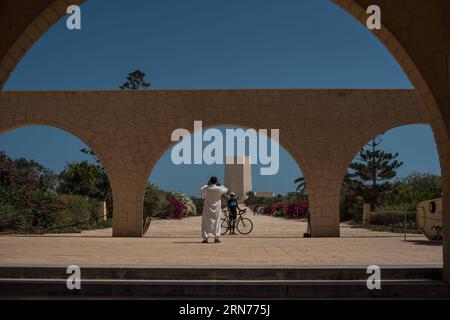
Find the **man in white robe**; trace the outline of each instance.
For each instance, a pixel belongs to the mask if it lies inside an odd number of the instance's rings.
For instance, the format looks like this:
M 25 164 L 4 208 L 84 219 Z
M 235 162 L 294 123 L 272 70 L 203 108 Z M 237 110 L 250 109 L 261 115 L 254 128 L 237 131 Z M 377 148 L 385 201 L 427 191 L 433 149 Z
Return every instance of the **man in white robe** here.
M 203 186 L 201 189 L 202 198 L 204 199 L 204 205 L 202 215 L 202 231 L 203 243 L 208 243 L 208 238 L 212 237 L 215 239 L 215 243 L 220 243 L 219 239 L 221 234 L 221 222 L 220 218 L 221 212 L 221 199 L 222 195 L 227 193 L 228 189 L 224 186 L 220 185 L 216 177 L 211 177 L 211 178 L 207 185 Z

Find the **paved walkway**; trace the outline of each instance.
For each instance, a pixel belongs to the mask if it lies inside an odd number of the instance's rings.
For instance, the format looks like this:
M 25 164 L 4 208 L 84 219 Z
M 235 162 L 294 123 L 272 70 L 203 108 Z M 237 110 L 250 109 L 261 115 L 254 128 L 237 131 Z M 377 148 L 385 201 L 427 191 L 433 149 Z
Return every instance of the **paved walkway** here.
M 146 238 L 111 238 L 111 229 L 84 232 L 81 236 L 65 235 L 53 236 L 0 236 L 0 265 L 41 265 L 66 266 L 72 264 L 83 266 L 194 266 L 203 267 L 222 266 L 273 267 L 306 266 L 366 266 L 372 264 L 396 266 L 405 266 L 442 265 L 442 246 L 431 243 L 421 236 L 410 237 L 406 242 L 396 234 L 381 232 L 373 232 L 362 229 L 342 227 L 343 238 L 298 238 L 304 233 L 306 223 L 264 216 L 249 216 L 254 220 L 255 228 L 251 236 L 225 236 L 221 244 L 201 244 L 199 234 L 200 219 L 196 217 L 183 220 L 164 220 L 154 221 Z
M 262 215 L 247 214 L 246 216 L 252 220 L 254 225 L 253 231 L 248 236 L 236 235 L 232 238 L 275 238 L 298 237 L 302 238 L 307 229 L 307 222 L 300 220 L 291 220 Z M 156 219 L 151 222 L 151 225 L 145 237 L 160 238 L 175 237 L 179 238 L 190 237 L 198 239 L 200 235 L 201 217 L 191 217 L 181 220 L 166 220 Z M 343 223 L 341 226 L 341 237 L 403 237 L 403 234 L 399 233 L 372 231 L 366 229 L 353 227 L 348 224 Z M 95 236 L 109 237 L 112 236 L 112 229 L 103 229 L 101 230 L 92 230 L 84 231 L 80 234 L 75 234 L 53 235 L 51 236 Z M 407 237 L 422 238 L 422 235 L 412 234 L 408 234 Z

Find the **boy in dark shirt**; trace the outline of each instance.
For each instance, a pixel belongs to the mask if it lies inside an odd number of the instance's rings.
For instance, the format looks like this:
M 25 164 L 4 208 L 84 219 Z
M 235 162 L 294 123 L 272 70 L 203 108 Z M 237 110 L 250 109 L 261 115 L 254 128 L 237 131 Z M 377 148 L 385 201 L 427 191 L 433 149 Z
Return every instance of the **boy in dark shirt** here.
M 236 198 L 236 194 L 233 192 L 231 193 L 230 194 L 230 198 L 228 201 L 228 206 L 230 214 L 231 228 L 231 234 L 235 234 L 235 227 L 237 216 L 237 210 L 241 210 L 238 205 L 238 202 Z

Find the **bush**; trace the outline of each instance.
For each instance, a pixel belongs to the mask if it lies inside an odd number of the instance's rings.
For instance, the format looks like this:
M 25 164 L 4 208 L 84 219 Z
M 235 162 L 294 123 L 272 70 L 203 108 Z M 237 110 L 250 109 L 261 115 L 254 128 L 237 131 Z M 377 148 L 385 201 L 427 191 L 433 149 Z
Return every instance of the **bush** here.
M 191 197 L 192 200 L 196 208 L 196 214 L 197 216 L 202 215 L 204 203 L 204 199 L 199 198 L 195 197 Z
M 371 224 L 378 225 L 392 225 L 401 224 L 403 225 L 405 221 L 405 212 L 373 212 L 371 218 Z M 416 212 L 406 212 L 406 221 L 410 223 L 413 222 L 415 223 L 416 219 Z
M 405 227 L 405 213 L 406 215 L 406 230 L 415 232 L 414 231 L 418 230 L 416 223 L 416 212 L 394 212 L 376 212 L 372 213 L 371 220 L 371 225 L 376 226 L 383 226 L 389 229 L 393 229 L 393 231 L 403 231 Z
M 186 208 L 185 211 L 184 215 L 188 217 L 190 216 L 194 216 L 197 214 L 197 210 L 195 205 L 193 201 L 189 196 L 184 193 L 178 192 L 173 192 L 172 191 L 171 196 L 174 197 L 183 203 Z
M 170 204 L 167 199 L 168 193 L 160 189 L 152 184 L 148 184 L 144 197 L 144 206 L 143 210 L 144 214 L 144 217 L 156 217 L 165 218 L 170 215 Z
M 179 219 L 190 216 L 194 216 L 201 213 L 203 206 L 203 199 L 195 198 L 190 197 L 184 193 L 178 192 L 167 192 L 150 183 L 147 187 L 144 198 L 144 217 L 156 217 L 164 219 L 167 218 L 177 218 Z
M 247 193 L 248 197 L 244 203 L 254 211 L 260 213 L 279 217 L 284 217 L 290 219 L 297 219 L 306 218 L 307 216 L 309 205 L 308 207 L 307 197 L 297 192 L 292 192 L 294 193 L 289 193 L 285 196 L 279 196 L 270 198 L 260 197 L 255 196 L 254 193 Z
M 176 218 L 177 219 L 183 219 L 186 215 L 187 206 L 180 200 L 178 199 L 174 196 L 173 196 L 169 198 L 169 201 L 172 207 L 172 216 Z
M 397 179 L 394 189 L 378 199 L 378 205 L 375 211 L 384 212 L 411 212 L 416 211 L 417 206 L 420 202 L 440 197 L 442 180 L 439 176 L 432 174 L 414 172 L 403 178 Z M 363 205 L 364 201 L 361 195 L 356 194 L 355 190 L 351 188 L 348 182 L 344 182 L 341 191 L 341 220 L 349 220 L 351 219 L 355 222 L 360 222 L 362 218 Z
M 268 198 L 255 196 L 254 193 L 248 193 L 248 197 L 244 202 L 246 205 L 254 211 L 257 211 L 259 207 L 260 208 L 272 208 L 272 207 L 286 199 L 282 197 L 276 197 Z M 268 209 L 270 210 L 265 210 L 263 211 L 268 211 L 264 213 L 268 213 L 272 210 Z
M 15 188 L 0 188 L 0 231 L 29 232 L 61 232 L 60 230 L 68 231 L 81 229 L 84 225 L 95 224 L 97 221 L 88 221 L 97 217 L 99 208 L 99 203 L 98 201 L 78 196 L 68 195 L 60 196 L 50 192 L 38 190 L 28 193 Z M 72 226 L 80 223 L 84 224 L 77 226 Z
M 269 211 L 271 215 L 278 217 L 285 217 L 289 219 L 297 219 L 306 218 L 308 211 L 308 205 L 306 202 L 302 201 L 288 202 L 290 201 L 281 201 L 272 206 Z M 268 212 L 265 209 L 264 212 Z
M 431 174 L 413 172 L 413 173 L 399 180 L 395 189 L 388 197 L 384 203 L 379 207 L 379 211 L 388 211 L 392 210 L 405 211 L 415 211 L 420 202 L 441 197 L 441 191 L 442 180 L 439 176 Z
M 16 207 L 10 204 L 4 203 L 0 203 L 0 232 L 11 231 L 25 232 L 31 230 L 32 230 L 33 217 L 30 210 L 16 208 Z
M 58 197 L 58 201 L 61 205 L 62 209 L 55 211 L 53 219 L 53 226 L 48 227 L 52 230 L 59 232 L 75 231 L 87 228 L 91 229 L 91 226 L 98 224 L 97 219 L 99 212 L 100 202 L 97 200 L 74 195 L 62 195 Z
M 292 219 L 297 219 L 306 218 L 308 211 L 309 207 L 307 202 L 301 201 L 297 201 L 295 202 L 289 202 L 287 208 L 287 218 Z

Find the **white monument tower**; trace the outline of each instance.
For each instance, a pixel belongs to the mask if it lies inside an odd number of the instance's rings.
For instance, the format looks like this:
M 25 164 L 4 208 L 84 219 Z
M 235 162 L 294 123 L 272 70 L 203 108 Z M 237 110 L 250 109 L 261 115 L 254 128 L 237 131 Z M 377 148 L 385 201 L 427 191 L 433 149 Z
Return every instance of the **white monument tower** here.
M 250 191 L 252 191 L 252 175 L 251 168 L 250 157 L 246 156 L 239 156 L 237 157 L 227 157 L 226 163 L 235 163 L 233 164 L 225 164 L 225 173 L 224 175 L 225 179 L 224 183 L 227 188 L 229 188 L 229 192 L 235 192 L 239 202 L 243 202 L 247 198 L 246 194 Z M 238 162 L 244 163 L 240 165 Z

